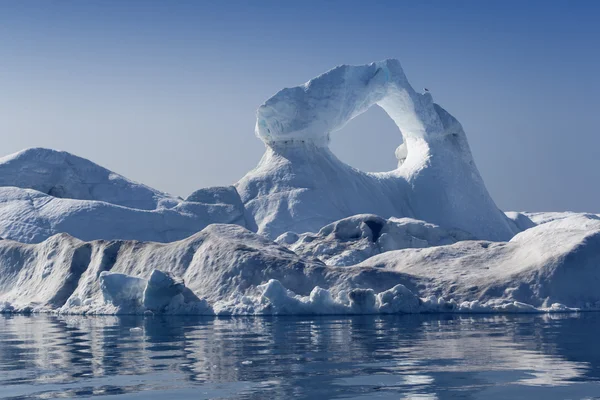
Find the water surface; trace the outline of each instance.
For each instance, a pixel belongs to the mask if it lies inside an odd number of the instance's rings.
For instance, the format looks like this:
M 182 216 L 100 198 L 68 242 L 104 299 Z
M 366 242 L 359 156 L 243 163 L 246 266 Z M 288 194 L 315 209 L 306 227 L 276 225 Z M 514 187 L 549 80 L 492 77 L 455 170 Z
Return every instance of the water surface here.
M 418 315 L 303 318 L 295 317 L 260 318 L 124 317 L 0 316 L 0 398 L 17 399 L 87 398 L 128 399 L 425 399 L 600 399 L 600 348 L 597 344 L 600 331 L 600 312 L 576 315 L 475 316 Z

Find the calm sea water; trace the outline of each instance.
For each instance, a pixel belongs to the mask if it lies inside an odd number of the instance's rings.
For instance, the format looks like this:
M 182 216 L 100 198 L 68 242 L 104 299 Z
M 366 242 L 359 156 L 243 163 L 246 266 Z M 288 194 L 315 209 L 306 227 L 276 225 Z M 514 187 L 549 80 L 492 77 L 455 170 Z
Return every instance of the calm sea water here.
M 92 398 L 141 399 L 457 399 L 600 399 L 600 313 L 576 315 L 478 316 L 423 316 L 279 318 L 112 317 L 0 316 L 0 397 L 12 399 Z

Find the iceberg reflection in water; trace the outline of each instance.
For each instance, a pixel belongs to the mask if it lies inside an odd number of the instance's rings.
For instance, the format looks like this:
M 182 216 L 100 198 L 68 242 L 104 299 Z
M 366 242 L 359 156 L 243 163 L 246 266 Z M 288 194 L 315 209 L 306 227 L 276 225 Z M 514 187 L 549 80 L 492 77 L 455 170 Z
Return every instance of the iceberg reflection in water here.
M 318 399 L 337 398 L 352 399 L 532 399 L 597 398 L 600 394 L 600 351 L 596 332 L 600 331 L 600 312 L 575 315 L 467 316 L 441 315 L 368 316 L 307 318 L 291 317 L 263 318 L 139 317 L 97 317 L 34 315 L 0 316 L 0 397 L 10 399 L 96 397 L 149 399 L 154 398 L 234 399 L 295 398 Z

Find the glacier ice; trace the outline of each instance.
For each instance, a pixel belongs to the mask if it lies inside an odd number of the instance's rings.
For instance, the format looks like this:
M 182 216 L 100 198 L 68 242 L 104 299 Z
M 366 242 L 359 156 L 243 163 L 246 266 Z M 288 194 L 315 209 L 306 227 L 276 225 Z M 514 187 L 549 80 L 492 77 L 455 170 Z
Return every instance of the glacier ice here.
M 83 304 L 78 297 L 70 297 L 64 311 L 68 313 L 78 309 L 93 313 L 136 314 L 144 313 L 159 314 L 193 314 L 208 315 L 212 314 L 212 310 L 206 301 L 197 297 L 190 289 L 186 287 L 182 279 L 174 276 L 170 273 L 158 270 L 153 270 L 147 279 L 139 278 L 116 272 L 102 271 L 99 276 L 101 295 L 101 301 L 94 302 L 90 297 Z
M 149 188 L 67 152 L 33 148 L 0 159 L 0 312 L 52 312 L 86 314 L 186 314 L 219 315 L 416 313 L 425 312 L 559 312 L 600 309 L 600 215 L 565 212 L 545 213 L 501 212 L 490 197 L 476 168 L 461 124 L 425 94 L 413 91 L 398 61 L 388 60 L 361 66 L 340 66 L 298 87 L 284 89 L 265 102 L 258 110 L 255 131 L 267 148 L 258 165 L 233 186 L 202 188 L 183 199 Z M 398 126 L 403 142 L 395 151 L 399 168 L 383 173 L 364 173 L 338 160 L 328 147 L 330 137 L 352 118 L 375 105 L 381 106 Z

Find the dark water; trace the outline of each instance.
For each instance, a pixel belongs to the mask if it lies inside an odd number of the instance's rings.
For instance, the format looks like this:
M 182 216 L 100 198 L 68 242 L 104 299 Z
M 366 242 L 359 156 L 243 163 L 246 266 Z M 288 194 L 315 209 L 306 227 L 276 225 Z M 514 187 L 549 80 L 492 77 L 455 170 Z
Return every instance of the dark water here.
M 600 313 L 578 315 L 478 316 L 423 316 L 286 318 L 184 318 L 0 316 L 0 397 L 12 399 L 90 398 L 99 397 L 122 399 L 330 399 L 600 399 Z M 129 331 L 134 327 L 142 328 L 141 332 Z

